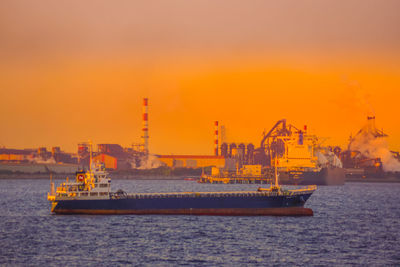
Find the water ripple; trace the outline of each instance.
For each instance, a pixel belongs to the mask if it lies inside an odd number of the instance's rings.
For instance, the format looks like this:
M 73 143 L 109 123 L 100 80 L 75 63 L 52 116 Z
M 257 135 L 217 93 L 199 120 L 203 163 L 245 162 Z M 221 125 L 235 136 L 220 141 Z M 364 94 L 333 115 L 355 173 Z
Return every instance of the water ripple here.
M 314 210 L 314 217 L 295 218 L 291 217 L 235 217 L 191 216 L 161 216 L 157 215 L 145 216 L 124 215 L 118 216 L 50 215 L 50 206 L 46 199 L 48 180 L 0 180 L 0 264 L 12 266 L 50 265 L 89 266 L 123 266 L 127 265 L 162 266 L 237 266 L 284 265 L 297 266 L 304 265 L 324 266 L 371 265 L 375 266 L 400 265 L 400 184 L 373 184 L 351 183 L 344 186 L 320 187 L 306 204 Z M 254 190 L 258 186 L 250 185 L 204 185 L 186 181 L 113 181 L 114 190 L 121 188 L 130 192 L 207 191 Z

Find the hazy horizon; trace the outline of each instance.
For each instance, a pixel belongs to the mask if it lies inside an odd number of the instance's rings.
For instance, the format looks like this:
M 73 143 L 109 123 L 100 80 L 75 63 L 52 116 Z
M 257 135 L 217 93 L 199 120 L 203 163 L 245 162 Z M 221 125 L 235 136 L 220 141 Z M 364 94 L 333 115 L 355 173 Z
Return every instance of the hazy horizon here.
M 400 150 L 400 125 L 397 117 L 400 94 L 400 30 L 400 1 L 251 1 L 115 1 L 16 1 L 0 2 L 0 121 L 2 128 L 0 135 L 0 146 L 19 148 L 60 146 L 65 151 L 76 152 L 77 143 L 91 139 L 95 143 L 116 143 L 126 146 L 140 141 L 141 127 L 142 97 L 148 97 L 150 106 L 149 117 L 150 152 L 161 154 L 213 154 L 213 122 L 217 120 L 228 128 L 230 141 L 259 143 L 264 129 L 269 130 L 278 119 L 286 118 L 288 122 L 301 127 L 306 124 L 310 130 L 321 137 L 330 137 L 325 144 L 346 146 L 350 134 L 354 134 L 364 125 L 367 115 L 375 114 L 377 127 L 389 134 L 389 147 L 394 150 Z

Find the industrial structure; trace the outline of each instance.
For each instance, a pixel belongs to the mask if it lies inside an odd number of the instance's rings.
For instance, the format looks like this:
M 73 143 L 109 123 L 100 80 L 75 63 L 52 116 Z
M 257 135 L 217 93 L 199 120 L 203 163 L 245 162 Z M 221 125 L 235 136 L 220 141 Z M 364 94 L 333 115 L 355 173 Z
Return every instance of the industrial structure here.
M 171 168 L 197 168 L 212 167 L 212 166 L 220 168 L 227 168 L 231 160 L 225 156 L 219 153 L 219 122 L 214 120 L 214 148 L 213 155 L 157 155 L 158 160 L 163 164 Z
M 173 168 L 199 168 L 212 166 L 216 166 L 220 168 L 224 168 L 226 164 L 226 160 L 224 156 L 208 155 L 159 155 L 158 160 L 163 163 L 167 166 Z
M 218 144 L 219 138 L 219 134 L 218 121 L 215 121 L 214 126 L 215 124 L 214 136 L 215 134 L 214 147 L 214 155 L 217 156 L 219 155 L 219 142 Z
M 150 160 L 149 155 L 149 98 L 143 98 L 142 113 L 142 134 L 140 143 L 133 143 L 131 147 L 123 147 L 118 144 L 98 144 L 96 150 L 91 150 L 91 142 L 82 142 L 78 144 L 76 155 L 62 152 L 60 147 L 53 147 L 49 152 L 45 147 L 41 147 L 36 150 L 30 150 L 0 149 L 0 162 L 7 163 L 16 163 L 31 162 L 35 159 L 45 162 L 48 161 L 63 163 L 74 163 L 81 168 L 88 168 L 90 164 L 90 154 L 92 153 L 92 158 L 94 162 L 102 162 L 107 170 L 126 170 L 134 168 L 146 168 L 153 165 L 153 164 L 148 164 Z M 156 157 L 151 157 L 151 161 L 157 161 L 158 164 L 154 164 L 156 166 L 163 165 L 172 168 L 199 168 L 215 166 L 222 168 L 228 165 L 234 166 L 231 159 L 219 154 L 219 126 L 218 121 L 214 121 L 214 153 L 209 155 L 153 155 Z M 236 155 L 235 150 L 232 154 Z
M 6 173 L 7 175 L 11 173 L 18 174 L 22 174 L 32 175 L 42 175 L 52 173 L 60 173 L 69 174 L 75 172 L 77 168 L 77 158 L 75 154 L 61 151 L 60 147 L 53 147 L 49 152 L 44 146 L 36 149 L 16 149 L 0 148 L 0 173 Z
M 149 99 L 143 97 L 141 138 L 139 143 L 134 143 L 129 147 L 123 147 L 118 144 L 98 144 L 96 150 L 92 150 L 90 141 L 79 143 L 76 154 L 63 152 L 60 147 L 55 146 L 48 150 L 44 147 L 22 150 L 1 148 L 0 153 L 0 163 L 7 164 L 29 164 L 36 163 L 59 164 L 75 164 L 81 168 L 89 168 L 91 152 L 93 161 L 103 163 L 107 170 L 121 170 L 153 168 L 161 166 L 172 168 L 187 168 L 194 169 L 207 167 L 213 177 L 214 181 L 231 183 L 233 178 L 241 183 L 246 183 L 246 179 L 255 183 L 265 183 L 271 176 L 271 170 L 276 167 L 279 172 L 281 181 L 288 184 L 344 184 L 344 171 L 341 164 L 348 170 L 348 175 L 363 177 L 367 175 L 384 176 L 384 165 L 381 157 L 375 156 L 363 147 L 369 141 L 383 138 L 387 136 L 382 130 L 378 130 L 375 125 L 375 117 L 368 117 L 366 126 L 361 129 L 355 136 L 351 137 L 347 148 L 344 152 L 339 146 L 333 147 L 323 147 L 317 136 L 309 133 L 306 126 L 299 128 L 287 123 L 285 119 L 278 120 L 269 131 L 264 133 L 257 148 L 253 143 L 241 142 L 228 142 L 225 126 L 220 124 L 217 120 L 213 122 L 213 152 L 208 155 L 149 155 Z M 391 151 L 394 160 L 400 161 L 400 153 Z
M 149 146 L 148 148 L 149 140 L 149 136 L 148 131 L 149 133 L 148 117 L 149 119 L 148 112 L 148 98 L 144 98 L 143 101 L 143 125 L 142 129 L 143 135 L 142 134 L 143 146 L 143 151 L 145 154 L 145 156 L 147 156 L 149 152 Z
M 278 169 L 282 182 L 288 184 L 344 184 L 344 173 L 339 158 L 331 152 L 320 146 L 317 136 L 308 133 L 306 125 L 302 130 L 286 122 L 285 118 L 277 122 L 268 133 L 264 133 L 263 137 L 258 148 L 255 148 L 254 144 L 241 142 L 237 143 L 230 143 L 222 142 L 220 149 L 220 155 L 225 158 L 225 168 L 215 169 L 212 174 L 202 178 L 201 182 L 220 183 L 218 182 L 231 183 L 267 183 L 273 173 L 272 171 L 275 167 Z
M 0 162 L 7 163 L 19 163 L 28 162 L 32 161 L 35 155 L 35 150 L 31 149 L 27 149 L 21 150 L 23 149 L 13 149 L 1 148 L 0 151 Z
M 344 168 L 346 168 L 346 176 L 350 178 L 382 178 L 388 175 L 400 176 L 400 169 L 396 170 L 397 169 L 390 170 L 383 161 L 382 157 L 383 155 L 386 159 L 391 158 L 394 165 L 400 166 L 399 152 L 391 151 L 386 147 L 382 146 L 383 143 L 380 140 L 387 137 L 388 135 L 376 127 L 375 120 L 375 116 L 368 116 L 366 124 L 353 136 L 350 136 L 348 145 L 346 150 L 342 151 L 339 147 L 335 147 L 334 151 L 342 160 Z
M 149 116 L 148 109 L 148 98 L 143 98 L 142 113 L 142 128 L 141 143 L 133 143 L 131 147 L 123 147 L 118 144 L 98 144 L 97 151 L 93 151 L 93 162 L 102 162 L 107 170 L 126 170 L 140 167 L 148 160 L 149 150 L 149 129 L 148 120 Z M 84 167 L 89 167 L 89 148 L 90 144 L 87 141 L 82 143 L 78 144 L 78 154 L 79 164 Z
M 140 167 L 142 163 L 146 158 L 146 154 L 142 151 L 135 150 L 138 148 L 133 146 L 131 147 L 125 148 L 118 144 L 97 144 L 97 150 L 93 151 L 93 162 L 99 162 L 103 163 L 106 169 L 111 170 L 126 170 L 134 168 Z M 78 146 L 78 153 L 79 163 L 81 167 L 87 168 L 90 162 L 89 143 L 80 143 Z
M 48 151 L 46 147 L 40 147 L 36 149 L 16 149 L 0 148 L 0 162 L 4 164 L 5 163 L 15 163 L 19 164 L 24 163 L 46 163 L 44 162 L 53 163 L 57 163 L 76 164 L 78 161 L 77 157 L 72 153 L 63 152 L 60 147 L 52 147 L 51 151 Z

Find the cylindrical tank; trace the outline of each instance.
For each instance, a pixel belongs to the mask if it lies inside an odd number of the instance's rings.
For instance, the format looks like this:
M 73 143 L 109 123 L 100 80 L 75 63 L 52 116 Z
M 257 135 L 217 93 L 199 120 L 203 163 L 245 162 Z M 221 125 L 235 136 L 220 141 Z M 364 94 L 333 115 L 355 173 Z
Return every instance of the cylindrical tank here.
M 229 157 L 232 157 L 232 150 L 236 150 L 237 147 L 235 143 L 231 143 L 229 146 Z
M 238 153 L 241 158 L 244 158 L 246 148 L 245 144 L 241 143 L 240 145 L 239 143 L 238 149 Z
M 254 145 L 251 143 L 247 145 L 247 152 L 246 154 L 247 164 L 253 164 L 254 160 Z
M 225 157 L 226 159 L 229 155 L 228 154 L 228 144 L 226 143 L 222 143 L 221 146 L 221 156 Z
M 246 147 L 245 144 L 241 143 L 240 145 L 239 143 L 237 150 L 239 165 L 241 166 L 246 163 L 245 154 Z

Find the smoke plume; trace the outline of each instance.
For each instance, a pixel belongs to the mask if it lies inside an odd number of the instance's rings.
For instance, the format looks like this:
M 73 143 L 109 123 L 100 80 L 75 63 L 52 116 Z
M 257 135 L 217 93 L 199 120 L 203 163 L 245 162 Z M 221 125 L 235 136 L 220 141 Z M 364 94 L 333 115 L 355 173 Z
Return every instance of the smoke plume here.
M 383 170 L 386 171 L 396 172 L 400 172 L 400 161 L 397 160 L 390 151 L 386 139 L 383 137 L 376 137 L 371 133 L 367 132 L 357 136 L 353 141 L 351 145 L 350 149 L 358 151 L 364 156 L 370 158 L 380 158 L 383 164 Z
M 41 158 L 43 157 L 35 157 L 31 159 L 30 160 L 31 163 L 42 164 L 55 164 L 57 163 L 53 157 L 46 159 Z
M 324 166 L 329 165 L 334 167 L 341 168 L 343 167 L 341 160 L 332 152 L 320 153 L 322 152 L 317 152 L 318 163 L 320 166 Z
M 160 167 L 164 165 L 158 158 L 157 156 L 149 154 L 146 158 L 144 155 L 141 159 L 140 157 L 140 165 L 138 166 L 136 165 L 136 161 L 135 163 L 131 163 L 132 168 L 141 169 L 151 169 Z

